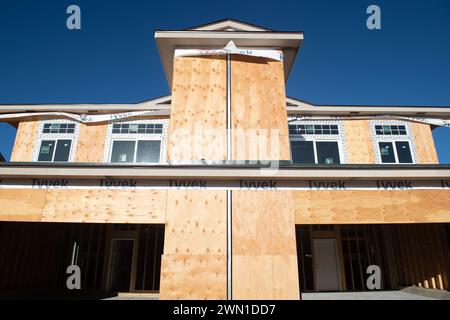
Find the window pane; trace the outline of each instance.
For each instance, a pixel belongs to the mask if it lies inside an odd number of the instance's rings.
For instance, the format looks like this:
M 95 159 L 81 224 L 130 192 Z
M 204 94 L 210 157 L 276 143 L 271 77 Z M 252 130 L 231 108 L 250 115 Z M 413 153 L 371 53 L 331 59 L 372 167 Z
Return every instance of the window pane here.
M 338 143 L 336 142 L 316 142 L 317 152 L 318 163 L 321 164 L 340 164 L 340 160 Z
M 137 152 L 136 162 L 159 162 L 160 158 L 160 151 L 161 141 L 156 140 L 154 141 L 138 141 L 138 145 Z
M 395 158 L 393 150 L 393 146 L 391 142 L 380 142 L 379 145 L 380 150 L 381 158 L 382 163 L 395 163 Z
M 399 141 L 395 142 L 397 150 L 398 159 L 399 163 L 413 163 L 412 158 L 410 147 L 408 142 L 404 141 Z
M 313 164 L 315 163 L 314 154 L 314 145 L 312 141 L 291 141 L 292 162 L 294 163 L 303 164 Z
M 55 161 L 67 162 L 69 159 L 70 150 L 71 146 L 71 140 L 59 140 L 58 139 L 55 153 L 54 160 Z
M 111 162 L 132 162 L 134 161 L 134 157 L 135 141 L 114 141 L 113 144 L 112 154 L 111 158 Z
M 43 140 L 45 141 L 42 141 L 38 159 L 38 161 L 52 161 L 53 153 L 55 145 L 55 141 Z

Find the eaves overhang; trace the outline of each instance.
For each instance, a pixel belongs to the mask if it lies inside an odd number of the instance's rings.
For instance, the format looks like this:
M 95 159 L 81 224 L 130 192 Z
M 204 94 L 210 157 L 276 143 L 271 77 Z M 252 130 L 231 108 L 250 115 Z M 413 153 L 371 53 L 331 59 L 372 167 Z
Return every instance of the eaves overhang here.
M 99 164 L 82 163 L 64 164 L 26 163 L 10 162 L 0 163 L 0 178 L 43 178 L 100 179 L 128 179 L 132 178 L 147 179 L 220 179 L 224 180 L 239 179 L 266 179 L 289 180 L 329 180 L 333 179 L 346 180 L 389 180 L 398 179 L 421 180 L 435 180 L 450 179 L 450 165 L 306 165 L 293 165 L 288 162 L 281 162 L 278 168 L 269 163 L 259 164 L 238 164 L 230 162 L 201 162 L 185 164 L 181 163 L 149 165 Z
M 287 97 L 286 100 L 287 111 L 289 115 L 304 115 L 327 116 L 365 116 L 390 115 L 424 117 L 431 117 L 450 118 L 450 106 L 405 106 L 383 105 L 317 105 L 301 100 L 289 97 Z
M 258 48 L 262 49 L 275 48 L 283 51 L 284 59 L 285 80 L 287 80 L 296 56 L 303 39 L 303 32 L 283 32 L 261 31 L 207 31 L 189 30 L 187 31 L 155 31 L 155 38 L 163 64 L 169 87 L 172 88 L 173 68 L 173 64 L 175 49 L 182 48 L 191 48 L 214 49 L 223 48 L 232 40 L 237 47 L 244 49 L 249 48 L 253 49 Z

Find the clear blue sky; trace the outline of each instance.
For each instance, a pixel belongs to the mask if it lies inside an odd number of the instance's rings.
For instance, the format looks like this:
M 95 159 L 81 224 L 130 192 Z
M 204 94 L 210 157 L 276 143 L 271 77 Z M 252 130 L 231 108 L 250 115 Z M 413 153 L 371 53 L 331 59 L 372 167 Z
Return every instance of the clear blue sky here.
M 229 17 L 282 31 L 304 31 L 305 39 L 287 84 L 287 95 L 319 104 L 415 105 L 436 106 L 450 106 L 450 0 L 409 1 L 405 0 L 337 1 L 266 1 L 262 0 L 248 1 L 149 1 L 73 0 L 69 1 L 19 0 L 12 1 L 0 0 L 0 104 L 77 103 L 113 103 L 138 102 L 168 94 L 169 90 L 153 37 L 154 29 L 182 29 Z M 450 129 L 435 129 L 434 133 L 441 163 L 450 163 Z M 71 4 L 80 5 L 82 13 L 82 30 L 70 31 L 66 28 L 66 8 Z M 365 26 L 367 16 L 366 7 L 371 4 L 380 5 L 382 13 L 382 30 L 369 31 Z M 0 123 L 0 152 L 9 157 L 15 134 L 14 129 Z

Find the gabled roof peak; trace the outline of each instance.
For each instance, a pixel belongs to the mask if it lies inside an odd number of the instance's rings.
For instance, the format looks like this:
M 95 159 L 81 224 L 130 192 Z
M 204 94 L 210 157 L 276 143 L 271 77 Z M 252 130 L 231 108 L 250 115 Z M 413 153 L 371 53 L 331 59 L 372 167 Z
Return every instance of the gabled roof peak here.
M 252 24 L 228 18 L 221 20 L 187 29 L 187 31 L 229 31 L 231 32 L 236 31 L 257 32 L 272 31 L 272 30 L 265 28 Z

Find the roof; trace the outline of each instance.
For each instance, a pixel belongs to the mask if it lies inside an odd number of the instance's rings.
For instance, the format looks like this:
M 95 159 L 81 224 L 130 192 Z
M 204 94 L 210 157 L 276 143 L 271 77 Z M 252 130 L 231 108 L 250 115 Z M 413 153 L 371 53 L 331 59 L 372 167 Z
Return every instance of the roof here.
M 450 106 L 435 107 L 431 106 L 391 106 L 387 105 L 379 106 L 355 105 L 318 105 L 291 97 L 286 97 L 286 103 L 288 114 L 293 115 L 297 114 L 326 116 L 324 115 L 358 115 L 362 116 L 383 115 L 392 115 L 434 117 L 450 118 Z M 116 113 L 134 111 L 153 110 L 153 115 L 158 116 L 170 116 L 171 96 L 169 95 L 138 103 L 122 104 L 50 104 L 0 105 L 0 114 L 34 112 L 69 112 L 79 114 L 89 114 Z
M 285 51 L 285 61 L 286 79 L 303 38 L 303 32 L 279 32 L 252 24 L 228 18 L 210 23 L 179 31 L 156 31 L 155 36 L 168 80 L 171 85 L 174 49 L 179 46 L 223 47 L 232 39 L 237 46 L 259 46 L 268 47 L 278 46 Z M 396 106 L 388 105 L 378 106 L 356 105 L 319 105 L 290 97 L 286 97 L 287 112 L 292 115 L 298 114 L 313 115 L 358 115 L 362 116 L 383 115 L 395 115 L 433 117 L 450 118 L 450 106 L 435 107 L 431 106 Z M 152 110 L 152 115 L 159 116 L 170 116 L 171 95 L 160 97 L 137 103 L 109 104 L 32 104 L 0 105 L 0 114 L 36 112 L 67 112 L 79 114 L 90 114 L 117 113 L 135 111 Z
M 0 152 L 0 162 L 5 162 L 6 160 L 2 154 Z
M 211 22 L 194 27 L 189 28 L 185 30 L 209 31 L 274 31 L 263 27 L 229 18 L 224 19 L 213 22 Z
M 202 48 L 218 49 L 226 46 L 231 40 L 239 48 L 253 49 L 260 48 L 262 49 L 275 48 L 283 51 L 284 59 L 285 81 L 287 79 L 294 63 L 297 53 L 303 40 L 303 32 L 293 32 L 275 31 L 243 22 L 231 19 L 227 19 L 184 30 L 156 30 L 155 37 L 162 61 L 170 89 L 172 85 L 173 63 L 175 48 L 189 48 L 193 49 Z

